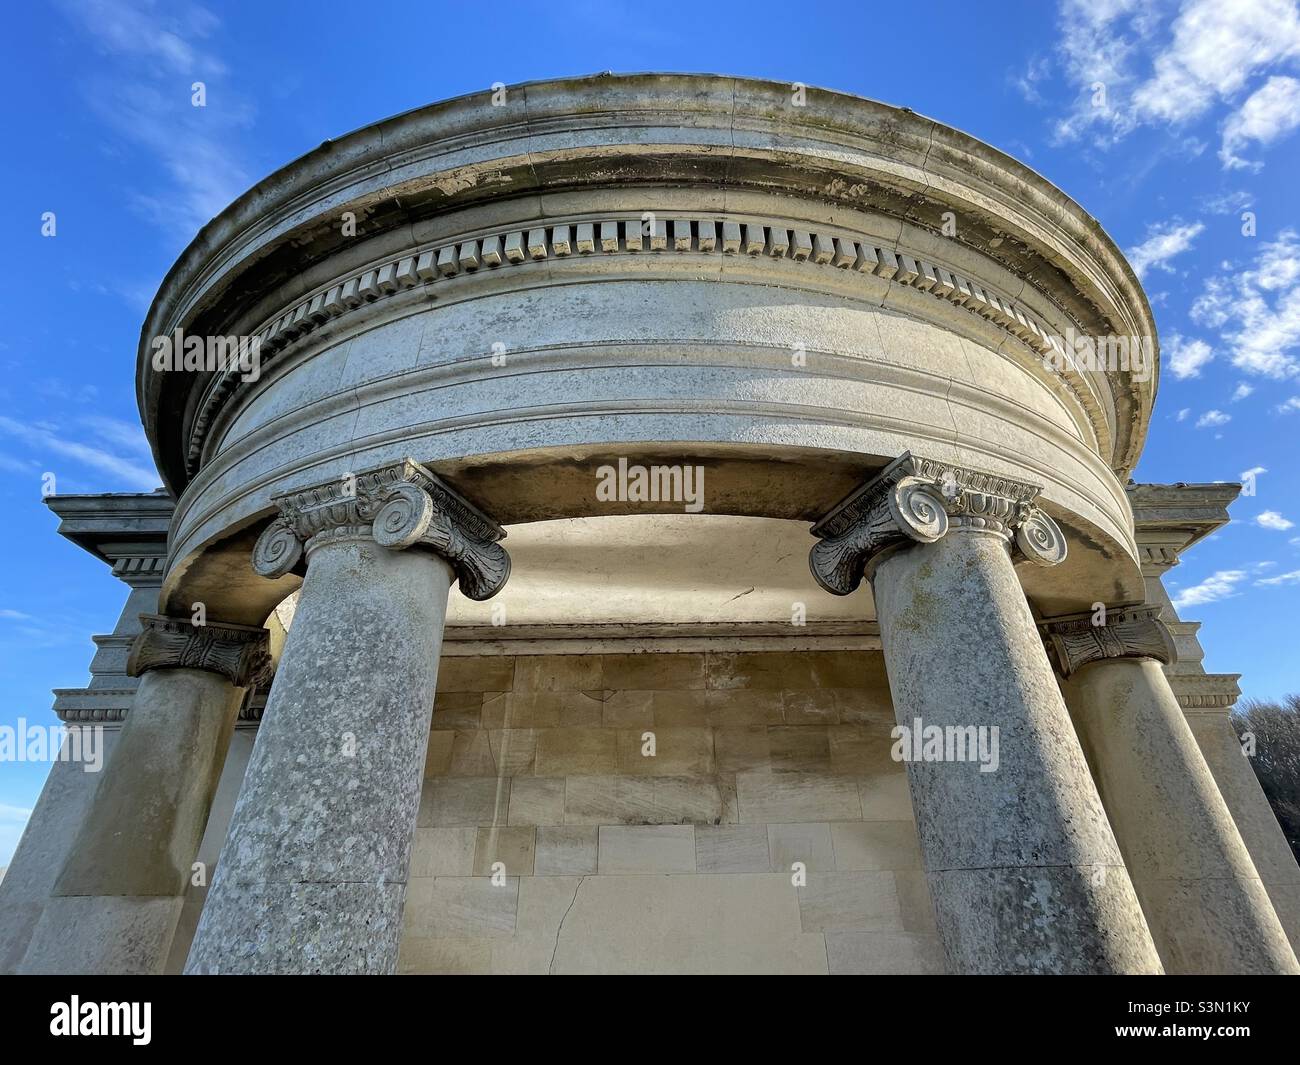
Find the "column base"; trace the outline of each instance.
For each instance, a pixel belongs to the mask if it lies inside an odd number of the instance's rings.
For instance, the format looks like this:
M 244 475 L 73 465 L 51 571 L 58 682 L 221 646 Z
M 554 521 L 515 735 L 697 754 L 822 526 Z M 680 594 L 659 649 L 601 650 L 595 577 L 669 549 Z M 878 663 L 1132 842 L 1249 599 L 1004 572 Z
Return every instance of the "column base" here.
M 19 967 L 20 975 L 95 975 L 109 973 L 116 975 L 162 975 L 183 902 L 179 896 L 57 896 L 49 898 L 32 937 L 33 946 Z
M 248 885 L 226 883 L 222 888 L 226 905 L 210 919 L 205 913 L 204 942 L 221 944 L 219 954 L 210 958 L 200 942 L 193 950 L 186 965 L 185 974 L 393 975 L 402 931 L 406 883 L 367 884 L 353 883 L 267 883 Z
M 1085 867 L 946 870 L 926 873 L 936 911 L 936 919 L 951 973 L 970 975 L 1091 975 L 1108 974 L 1161 975 L 1162 968 L 1149 947 L 1150 938 L 1124 867 Z M 1108 945 L 1106 950 L 1089 949 L 1100 933 Z M 1116 968 L 1116 958 L 1131 960 L 1125 968 Z

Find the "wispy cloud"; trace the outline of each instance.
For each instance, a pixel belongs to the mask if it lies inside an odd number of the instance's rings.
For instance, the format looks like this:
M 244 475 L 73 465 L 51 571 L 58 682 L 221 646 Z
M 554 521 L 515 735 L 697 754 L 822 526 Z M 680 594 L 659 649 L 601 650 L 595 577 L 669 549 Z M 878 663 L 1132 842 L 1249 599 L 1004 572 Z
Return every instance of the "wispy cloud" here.
M 1237 594 L 1237 587 L 1247 576 L 1246 570 L 1222 570 L 1216 572 L 1198 584 L 1179 591 L 1172 601 L 1175 609 L 1181 610 L 1187 607 L 1203 605 L 1231 597 Z
M 1195 239 L 1206 227 L 1200 222 L 1184 223 L 1176 219 L 1168 222 L 1156 224 L 1150 227 L 1145 240 L 1140 244 L 1130 249 L 1127 254 L 1136 274 L 1141 278 L 1153 267 L 1172 272 L 1173 268 L 1167 264 L 1171 259 L 1191 248 Z
M 1267 144 L 1295 128 L 1294 111 L 1286 111 L 1291 79 L 1275 74 L 1260 86 L 1257 81 L 1300 57 L 1300 13 L 1294 0 L 1182 0 L 1171 20 L 1172 5 L 1151 4 L 1142 0 L 1061 0 L 1058 48 L 1066 76 L 1078 93 L 1074 107 L 1055 124 L 1057 141 L 1074 141 L 1088 135 L 1096 146 L 1107 147 L 1143 126 L 1182 130 L 1194 121 L 1227 112 L 1221 154 L 1225 167 L 1242 165 L 1235 153 L 1248 143 Z M 1239 103 L 1253 82 L 1257 87 Z
M 1255 524 L 1263 528 L 1279 531 L 1284 531 L 1293 527 L 1295 523 L 1273 510 L 1266 510 L 1257 515 L 1254 520 Z
M 35 457 L 46 461 L 55 454 L 116 478 L 121 484 L 133 490 L 152 491 L 159 483 L 159 476 L 151 465 L 140 461 L 141 450 L 137 442 L 129 437 L 125 424 L 104 418 L 91 419 L 87 427 L 92 440 L 77 439 L 56 425 L 46 422 L 27 424 L 6 416 L 0 416 L 0 432 L 22 443 L 36 453 Z M 143 435 L 136 429 L 136 436 Z
M 1273 577 L 1260 579 L 1255 582 L 1257 585 L 1272 586 L 1296 585 L 1300 584 L 1300 569 L 1277 575 Z
M 164 10 L 149 0 L 96 0 L 62 4 L 66 15 L 107 58 L 106 70 L 82 86 L 89 104 L 109 129 L 153 157 L 155 184 L 147 180 L 126 194 L 132 207 L 185 242 L 251 184 L 248 171 L 233 146 L 237 139 L 233 134 L 251 122 L 252 107 L 230 87 L 227 66 L 213 50 L 209 39 L 219 27 L 219 19 L 204 8 L 190 4 L 168 5 Z M 198 80 L 204 82 L 208 105 L 199 108 L 191 104 L 191 85 Z
M 156 63 L 169 73 L 213 76 L 225 73 L 226 68 L 217 57 L 206 54 L 191 43 L 192 38 L 207 38 L 218 26 L 217 18 L 205 9 L 195 5 L 169 4 L 163 9 L 150 0 L 65 0 L 61 4 L 67 14 L 77 20 L 94 39 L 102 52 L 117 58 Z
M 1248 161 L 1236 155 L 1252 142 L 1261 145 L 1268 145 L 1300 126 L 1300 81 L 1292 77 L 1274 76 L 1248 98 L 1241 107 L 1225 124 L 1219 156 L 1225 166 L 1234 169 L 1260 169 L 1261 163 Z
M 1212 409 L 1205 412 L 1196 422 L 1196 429 L 1218 427 L 1226 424 L 1231 420 L 1231 416 L 1224 413 L 1216 409 Z
M 1213 351 L 1208 344 L 1200 340 L 1189 340 L 1176 333 L 1169 338 L 1164 350 L 1171 372 L 1180 380 L 1199 376 L 1201 367 L 1213 359 Z
M 1277 239 L 1262 245 L 1254 263 L 1247 269 L 1227 267 L 1207 280 L 1191 308 L 1191 318 L 1200 326 L 1218 331 L 1222 343 L 1216 346 L 1227 353 L 1233 365 L 1249 373 L 1278 378 L 1300 375 L 1300 361 L 1295 354 L 1300 345 L 1300 234 L 1290 229 L 1282 231 Z

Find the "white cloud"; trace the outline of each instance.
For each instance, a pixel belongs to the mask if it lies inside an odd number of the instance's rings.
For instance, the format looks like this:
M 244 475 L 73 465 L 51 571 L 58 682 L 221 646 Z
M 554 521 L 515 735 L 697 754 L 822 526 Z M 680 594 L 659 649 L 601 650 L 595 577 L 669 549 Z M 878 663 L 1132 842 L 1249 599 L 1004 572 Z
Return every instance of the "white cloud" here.
M 132 490 L 151 491 L 158 486 L 160 478 L 150 463 L 141 463 L 138 455 L 122 455 L 113 450 L 75 439 L 55 425 L 48 423 L 25 424 L 6 416 L 0 416 L 0 432 L 13 437 L 39 453 L 39 457 L 46 462 L 55 455 L 68 458 L 116 478 Z M 96 431 L 92 425 L 92 435 L 103 437 L 102 430 Z M 110 423 L 112 419 L 98 419 Z
M 1300 410 L 1300 396 L 1293 396 L 1277 406 L 1277 412 L 1285 414 Z
M 1179 127 L 1206 116 L 1217 106 L 1232 105 L 1255 79 L 1300 57 L 1300 15 L 1294 0 L 1182 0 L 1172 21 L 1166 21 L 1170 7 L 1133 0 L 1061 0 L 1058 45 L 1065 74 L 1078 91 L 1077 104 L 1056 126 L 1056 140 L 1069 141 L 1090 133 L 1098 146 L 1106 147 L 1143 125 Z M 1268 115 L 1276 112 L 1276 88 L 1248 109 L 1244 106 L 1229 120 L 1235 142 L 1264 139 L 1255 134 L 1278 127 L 1269 125 Z
M 1049 75 L 1051 68 L 1050 60 L 1045 57 L 1034 57 L 1028 63 L 1023 74 L 1012 79 L 1014 84 L 1021 94 L 1028 102 L 1037 104 L 1043 102 L 1043 97 L 1038 88 L 1038 83 Z
M 163 178 L 157 187 L 124 190 L 131 207 L 186 242 L 209 220 L 251 185 L 250 177 L 235 148 L 237 132 L 251 122 L 252 109 L 231 87 L 226 66 L 204 43 L 218 28 L 216 16 L 196 5 L 176 4 L 161 12 L 150 0 L 92 0 L 86 3 L 63 3 L 64 13 L 110 60 L 108 73 L 82 87 L 89 104 L 106 126 L 153 157 L 149 172 Z M 190 107 L 190 89 L 193 81 L 204 81 L 208 106 Z
M 1268 472 L 1267 469 L 1261 466 L 1256 466 L 1241 473 L 1240 478 L 1243 482 L 1248 479 Z
M 93 415 L 80 418 L 80 423 L 86 426 L 103 441 L 128 451 L 132 451 L 152 462 L 150 446 L 141 425 L 136 422 L 127 422 L 104 416 Z
M 1300 126 L 1300 81 L 1292 77 L 1274 76 L 1248 98 L 1237 112 L 1229 118 L 1224 128 L 1222 144 L 1219 156 L 1225 167 L 1233 169 L 1259 169 L 1262 164 L 1249 162 L 1236 155 L 1252 141 L 1262 145 L 1269 144 Z
M 1175 419 L 1179 422 L 1185 421 L 1190 416 L 1192 412 L 1191 408 L 1183 408 L 1178 411 Z
M 1196 422 L 1196 428 L 1218 427 L 1227 423 L 1231 420 L 1231 416 L 1223 413 L 1215 408 L 1204 413 Z
M 1276 240 L 1263 244 L 1251 268 L 1237 270 L 1225 263 L 1221 273 L 1208 279 L 1191 308 L 1191 317 L 1200 327 L 1218 330 L 1221 339 L 1216 349 L 1227 353 L 1233 365 L 1249 373 L 1278 378 L 1300 375 L 1300 361 L 1294 351 L 1300 347 L 1300 234 L 1290 229 L 1281 232 Z
M 1263 585 L 1274 586 L 1300 584 L 1300 570 L 1295 570 L 1272 577 L 1261 579 L 1255 582 L 1258 585 Z
M 1254 387 L 1241 381 L 1237 386 L 1231 398 L 1231 402 L 1236 402 L 1246 398 L 1253 393 Z
M 1169 260 L 1190 249 L 1195 239 L 1205 228 L 1202 222 L 1185 223 L 1176 219 L 1149 227 L 1146 239 L 1140 244 L 1130 249 L 1127 254 L 1135 272 L 1141 279 L 1152 266 L 1172 273 L 1173 268 L 1167 264 Z
M 1293 0 L 1185 0 L 1172 25 L 1172 40 L 1154 57 L 1153 74 L 1132 93 L 1136 112 L 1145 119 L 1180 123 L 1202 115 L 1219 99 L 1230 98 L 1244 87 L 1251 76 L 1277 62 L 1300 54 L 1300 21 Z
M 1171 371 L 1178 380 L 1199 376 L 1200 368 L 1213 359 L 1213 350 L 1202 340 L 1189 340 L 1178 334 L 1173 334 L 1164 348 Z
M 1287 519 L 1276 511 L 1266 510 L 1257 515 L 1254 520 L 1255 524 L 1263 528 L 1279 531 L 1284 531 L 1293 527 L 1295 523 Z
M 216 28 L 216 18 L 200 6 L 170 5 L 163 11 L 148 0 L 139 3 L 128 0 L 66 0 L 62 5 L 69 15 L 79 20 L 84 28 L 95 40 L 101 51 L 127 60 L 156 62 L 174 74 L 218 75 L 226 71 L 221 61 L 197 51 L 184 37 L 206 37 Z
M 1205 197 L 1200 201 L 1202 209 L 1208 213 L 1223 214 L 1238 213 L 1250 207 L 1253 201 L 1252 195 L 1244 190 L 1236 190 L 1221 194 Z
M 1215 573 L 1198 584 L 1179 591 L 1172 601 L 1175 609 L 1179 610 L 1191 606 L 1202 605 L 1231 597 L 1236 594 L 1236 586 L 1248 576 L 1244 570 L 1222 570 Z

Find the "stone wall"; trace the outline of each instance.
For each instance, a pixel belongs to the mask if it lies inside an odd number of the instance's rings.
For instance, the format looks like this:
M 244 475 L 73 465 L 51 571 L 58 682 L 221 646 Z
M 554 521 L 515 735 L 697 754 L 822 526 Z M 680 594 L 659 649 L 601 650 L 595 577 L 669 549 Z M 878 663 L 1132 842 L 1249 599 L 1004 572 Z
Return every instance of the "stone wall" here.
M 892 973 L 931 972 L 942 969 L 903 765 L 889 759 L 893 714 L 880 653 L 809 651 L 443 658 L 407 900 L 400 969 L 406 973 L 557 972 L 779 972 Z M 791 883 L 796 861 L 807 867 L 806 886 Z M 643 755 L 646 732 L 654 733 L 655 754 Z

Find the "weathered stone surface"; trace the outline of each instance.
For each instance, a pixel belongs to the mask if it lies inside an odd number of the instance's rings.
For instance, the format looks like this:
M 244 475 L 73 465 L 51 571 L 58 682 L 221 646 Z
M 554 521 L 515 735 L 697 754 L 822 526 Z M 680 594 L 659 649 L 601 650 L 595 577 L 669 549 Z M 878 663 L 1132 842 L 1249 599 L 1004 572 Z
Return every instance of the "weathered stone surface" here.
M 1103 659 L 1082 665 L 1064 685 L 1066 699 L 1166 971 L 1171 974 L 1216 973 L 1299 973 L 1300 967 L 1244 844 L 1158 661 L 1146 656 Z
M 73 971 L 130 974 L 157 974 L 163 972 L 244 691 L 234 686 L 225 674 L 190 668 L 155 668 L 144 674 L 104 775 L 52 891 L 46 918 L 37 925 L 20 968 L 26 972 Z M 63 927 L 70 913 L 80 914 L 88 933 L 82 939 Z
M 19 971 L 26 975 L 66 975 L 81 974 L 156 975 L 162 973 L 183 903 L 180 894 L 148 896 L 114 895 L 52 896 L 44 907 Z
M 434 698 L 443 613 L 453 573 L 434 555 L 390 551 L 365 540 L 345 540 L 316 548 L 205 910 L 187 964 L 188 972 L 307 971 L 340 963 L 343 971 L 393 971 Z M 295 920 L 309 920 L 314 950 L 294 952 Z M 331 911 L 330 903 L 355 898 L 360 910 Z M 309 914 L 297 908 L 308 897 L 323 907 Z
M 1225 711 L 1188 713 L 1188 720 L 1198 745 L 1247 847 L 1254 866 L 1264 883 L 1275 911 L 1288 935 L 1293 950 L 1300 954 L 1300 870 L 1282 831 Z
M 32 934 L 81 827 L 102 774 L 86 772 L 81 761 L 59 760 L 54 763 L 19 843 L 0 885 L 0 973 L 7 975 L 15 973 L 30 943 Z M 101 729 L 102 756 L 108 758 L 119 734 L 118 729 Z
M 907 768 L 922 849 L 949 967 L 956 972 L 1159 972 L 1159 960 L 1013 567 L 1004 537 L 995 532 L 961 529 L 931 544 L 919 544 L 886 557 L 875 572 L 874 587 L 898 724 L 999 729 L 998 770 L 984 773 L 975 761 L 908 761 Z

